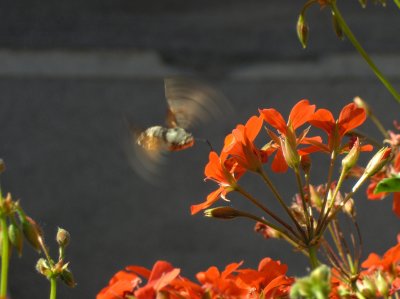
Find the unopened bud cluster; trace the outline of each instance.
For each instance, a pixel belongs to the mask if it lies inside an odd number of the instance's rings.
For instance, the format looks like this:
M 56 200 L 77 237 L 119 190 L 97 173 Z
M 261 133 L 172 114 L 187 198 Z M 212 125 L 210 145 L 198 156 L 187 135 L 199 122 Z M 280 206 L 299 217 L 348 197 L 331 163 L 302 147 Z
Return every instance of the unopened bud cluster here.
M 322 265 L 317 268 L 311 272 L 309 276 L 297 279 L 293 285 L 290 292 L 290 298 L 294 299 L 301 298 L 329 298 L 330 291 L 331 287 L 331 271 L 326 265 Z
M 49 279 L 54 278 L 60 278 L 66 285 L 73 288 L 76 284 L 71 271 L 68 268 L 69 263 L 64 261 L 65 257 L 65 248 L 69 244 L 70 240 L 70 236 L 69 232 L 62 228 L 58 228 L 56 236 L 56 240 L 59 247 L 59 256 L 57 262 L 55 262 L 51 259 L 50 259 L 48 254 L 46 254 L 46 259 L 42 258 L 39 259 L 36 266 L 37 271 L 44 276 Z M 47 250 L 45 246 L 43 250 Z

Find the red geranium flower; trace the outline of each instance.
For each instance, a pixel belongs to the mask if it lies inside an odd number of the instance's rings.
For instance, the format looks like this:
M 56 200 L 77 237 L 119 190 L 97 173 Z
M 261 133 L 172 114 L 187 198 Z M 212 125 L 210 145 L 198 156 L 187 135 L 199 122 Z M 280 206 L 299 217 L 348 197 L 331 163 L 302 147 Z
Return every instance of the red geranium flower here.
M 108 286 L 102 289 L 96 297 L 96 299 L 125 299 L 129 295 L 133 295 L 135 290 L 141 281 L 141 280 L 136 274 L 123 271 L 119 271 L 113 276 L 109 282 Z
M 271 166 L 273 171 L 278 172 L 285 172 L 288 167 L 287 161 L 292 158 L 296 159 L 294 156 L 298 155 L 298 159 L 304 153 L 300 150 L 296 153 L 296 147 L 300 144 L 310 144 L 310 140 L 314 140 L 316 142 L 321 142 L 321 138 L 317 136 L 318 137 L 309 138 L 305 137 L 308 131 L 308 130 L 303 131 L 300 137 L 296 137 L 295 130 L 307 122 L 314 113 L 315 109 L 315 105 L 310 105 L 308 100 L 301 100 L 293 107 L 289 115 L 287 124 L 281 114 L 276 110 L 272 108 L 259 110 L 264 120 L 276 129 L 277 129 L 280 135 L 279 137 L 270 131 L 269 134 L 274 141 L 273 150 L 277 150 L 277 152 Z M 287 157 L 291 154 L 292 157 Z
M 400 233 L 398 236 L 398 243 L 385 252 L 385 254 L 381 257 L 375 253 L 371 253 L 368 257 L 362 264 L 361 266 L 369 272 L 376 270 L 380 270 L 391 273 L 395 275 L 400 275 L 400 264 L 399 266 L 400 258 Z
M 338 120 L 335 121 L 331 112 L 326 109 L 318 109 L 308 121 L 310 124 L 323 130 L 328 134 L 328 143 L 324 144 L 319 142 L 311 142 L 321 150 L 328 153 L 336 152 L 337 153 L 348 151 L 351 146 L 341 148 L 341 142 L 345 134 L 361 125 L 366 119 L 366 111 L 362 108 L 358 108 L 354 103 L 350 103 L 341 110 Z M 372 145 L 366 145 L 361 147 L 361 151 L 368 151 L 372 150 Z
M 135 298 L 140 299 L 158 298 L 156 295 L 163 294 L 172 299 L 184 298 L 187 299 L 201 299 L 202 289 L 197 285 L 184 278 L 179 275 L 180 269 L 173 267 L 170 263 L 163 261 L 157 261 L 154 265 L 151 271 L 143 267 L 137 266 L 129 266 L 125 269 L 139 275 L 147 280 L 147 284 L 135 291 L 134 294 Z
M 220 198 L 226 199 L 226 194 L 234 190 L 236 185 L 237 180 L 242 176 L 245 171 L 233 158 L 228 158 L 228 153 L 222 152 L 220 156 L 217 155 L 217 153 L 212 151 L 209 155 L 209 161 L 205 168 L 205 173 L 206 179 L 210 179 L 213 180 L 219 184 L 219 188 L 208 195 L 206 201 L 200 204 L 191 206 L 191 214 L 193 215 L 204 209 L 208 208 Z
M 259 133 L 261 129 L 263 122 L 262 117 L 252 116 L 245 125 L 239 124 L 225 139 L 225 144 L 222 152 L 226 153 L 232 157 L 237 161 L 239 165 L 248 170 L 254 171 L 258 171 L 267 160 L 268 155 L 267 151 L 260 150 L 255 146 L 254 141 Z
M 271 299 L 285 297 L 288 295 L 289 287 L 295 280 L 286 276 L 287 266 L 282 264 L 278 261 L 274 261 L 269 258 L 264 258 L 259 264 L 258 270 L 250 269 L 239 269 L 243 262 L 229 264 L 222 273 L 215 267 L 210 267 L 207 271 L 198 273 L 196 277 L 203 286 L 207 294 L 212 298 L 235 298 L 252 299 L 264 298 Z

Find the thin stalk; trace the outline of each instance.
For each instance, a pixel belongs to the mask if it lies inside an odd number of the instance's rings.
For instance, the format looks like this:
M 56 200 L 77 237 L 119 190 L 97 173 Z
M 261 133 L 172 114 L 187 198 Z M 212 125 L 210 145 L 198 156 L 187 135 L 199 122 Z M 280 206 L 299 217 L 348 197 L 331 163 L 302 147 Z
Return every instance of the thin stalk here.
M 280 233 L 284 239 L 292 245 L 292 246 L 297 248 L 300 247 L 299 240 L 294 236 L 293 236 L 287 231 L 260 217 L 258 217 L 250 213 L 240 211 L 242 216 L 262 223 L 272 228 Z M 303 252 L 304 254 L 308 254 L 304 251 Z
M 371 120 L 375 125 L 380 132 L 381 132 L 384 137 L 384 138 L 388 139 L 389 137 L 388 131 L 385 128 L 378 118 L 371 112 L 370 112 L 369 116 Z
M 50 279 L 50 297 L 48 298 L 52 299 L 56 299 L 57 287 L 57 278 L 53 276 Z
M 314 219 L 312 206 L 311 202 L 310 185 L 310 177 L 308 173 L 306 173 L 304 174 L 305 180 L 305 186 L 307 193 L 307 197 L 310 203 L 309 206 L 309 211 L 310 221 L 311 235 L 314 235 Z
M 378 78 L 386 88 L 392 95 L 399 104 L 400 102 L 400 94 L 396 90 L 380 71 L 367 53 L 358 41 L 349 27 L 342 16 L 336 4 L 336 1 L 331 1 L 330 6 L 334 15 L 335 15 L 338 22 L 344 33 L 356 49 L 364 59 L 373 71 Z
M 9 263 L 9 246 L 7 220 L 5 215 L 2 215 L 1 218 L 2 241 L 2 254 L 1 275 L 0 294 L 0 298 L 5 299 L 7 296 L 8 275 Z
M 332 183 L 332 179 L 335 161 L 336 161 L 336 156 L 335 152 L 332 152 L 331 156 L 330 163 L 328 171 L 328 176 L 327 180 L 326 191 L 323 201 L 321 209 L 321 212 L 318 218 L 317 227 L 317 231 L 323 221 L 325 208 L 326 208 L 327 201 L 331 183 Z
M 262 168 L 260 172 L 259 172 L 267 186 L 269 187 L 276 198 L 285 211 L 292 220 L 295 225 L 297 229 L 303 237 L 305 241 L 307 237 L 304 231 L 301 227 L 297 220 L 295 218 L 293 214 L 283 200 L 283 199 L 276 188 L 267 175 L 263 169 Z
M 2 213 L 0 221 L 1 225 L 2 237 L 2 254 L 1 271 L 0 294 L 0 298 L 3 299 L 7 298 L 8 275 L 9 263 L 9 239 L 8 235 L 7 216 L 3 213 Z M 0 188 L 0 202 L 3 203 L 4 199 L 2 195 L 1 186 Z
M 342 170 L 339 179 L 330 202 L 327 210 L 325 214 L 322 209 L 321 215 L 324 215 L 320 218 L 322 218 L 322 221 L 318 223 L 317 230 L 317 234 L 320 233 L 322 234 L 324 232 L 320 230 L 324 227 L 324 223 L 325 221 L 328 217 L 330 212 L 334 205 L 336 197 L 341 186 L 345 178 L 346 173 L 343 168 Z M 326 193 L 326 194 L 327 195 L 329 192 Z
M 308 234 L 308 238 L 310 239 L 312 238 L 311 233 L 311 227 L 310 216 L 308 212 L 308 209 L 305 197 L 303 186 L 298 168 L 294 169 L 296 180 L 300 194 L 301 199 L 304 213 L 304 218 L 305 216 L 307 230 Z
M 319 262 L 317 256 L 317 250 L 316 246 L 311 246 L 309 247 L 308 248 L 309 256 L 311 268 L 314 269 L 318 267 L 319 266 Z
M 266 214 L 270 216 L 287 229 L 295 236 L 300 239 L 300 236 L 293 230 L 294 229 L 278 216 L 266 207 L 259 202 L 259 201 L 246 191 L 242 188 L 239 186 L 237 186 L 237 191 L 248 199 L 255 205 L 265 212 Z
M 336 248 L 339 255 L 343 262 L 345 259 L 344 253 L 340 245 L 340 242 L 331 224 L 327 224 L 329 225 L 327 227 L 329 231 Z

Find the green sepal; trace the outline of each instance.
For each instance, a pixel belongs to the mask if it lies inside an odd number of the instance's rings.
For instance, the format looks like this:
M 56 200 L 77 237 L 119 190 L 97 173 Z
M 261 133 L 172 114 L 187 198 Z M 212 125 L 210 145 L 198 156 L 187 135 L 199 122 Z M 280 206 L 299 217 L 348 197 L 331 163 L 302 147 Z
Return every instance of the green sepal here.
M 393 0 L 395 4 L 396 4 L 399 9 L 400 9 L 400 0 Z

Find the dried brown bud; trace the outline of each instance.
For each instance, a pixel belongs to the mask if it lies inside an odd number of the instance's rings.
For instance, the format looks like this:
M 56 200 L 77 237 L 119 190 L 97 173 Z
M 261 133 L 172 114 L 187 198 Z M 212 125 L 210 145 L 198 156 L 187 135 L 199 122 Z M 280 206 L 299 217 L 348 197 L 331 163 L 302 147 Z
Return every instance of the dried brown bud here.
M 254 229 L 256 232 L 261 234 L 265 239 L 276 238 L 280 238 L 281 236 L 281 234 L 279 232 L 265 224 L 260 222 L 257 222 L 254 228 Z
M 5 171 L 6 167 L 5 168 L 5 164 L 3 160 L 4 159 L 0 159 L 0 174 Z
M 61 280 L 68 286 L 72 288 L 76 286 L 76 283 L 72 273 L 69 269 L 65 269 L 61 272 L 60 276 Z
M 237 210 L 230 207 L 215 207 L 217 208 L 208 209 L 204 211 L 204 216 L 209 217 L 217 218 L 222 219 L 232 219 L 238 217 L 243 216 L 241 212 Z
M 27 216 L 22 222 L 22 226 L 23 232 L 27 240 L 36 250 L 40 252 L 41 250 L 41 243 L 42 233 L 40 228 L 35 221 L 31 218 Z
M 308 37 L 309 29 L 307 24 L 305 20 L 304 14 L 300 14 L 298 19 L 296 29 L 297 27 L 297 34 L 300 41 L 303 47 L 304 48 L 308 47 L 307 46 Z
M 56 236 L 56 240 L 59 246 L 64 247 L 65 247 L 69 244 L 70 240 L 70 235 L 68 231 L 62 228 L 58 228 L 57 234 Z

